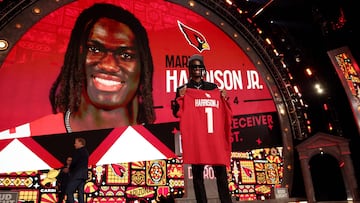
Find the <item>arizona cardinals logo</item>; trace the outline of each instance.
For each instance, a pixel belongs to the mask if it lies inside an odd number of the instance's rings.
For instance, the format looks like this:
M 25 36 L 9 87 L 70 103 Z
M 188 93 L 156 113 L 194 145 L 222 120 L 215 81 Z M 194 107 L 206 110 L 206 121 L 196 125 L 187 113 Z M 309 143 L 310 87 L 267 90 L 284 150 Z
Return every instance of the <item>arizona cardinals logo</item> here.
M 242 167 L 243 170 L 247 176 L 251 178 L 252 176 L 252 170 L 246 167 Z
M 204 50 L 210 50 L 210 47 L 205 37 L 198 31 L 190 27 L 185 25 L 179 21 L 177 21 L 178 23 L 178 25 L 186 40 L 188 41 L 189 45 L 190 45 L 197 49 L 200 53 Z
M 125 167 L 119 164 L 111 164 L 112 170 L 113 168 L 114 173 L 120 177 L 124 177 L 123 176 L 126 170 Z

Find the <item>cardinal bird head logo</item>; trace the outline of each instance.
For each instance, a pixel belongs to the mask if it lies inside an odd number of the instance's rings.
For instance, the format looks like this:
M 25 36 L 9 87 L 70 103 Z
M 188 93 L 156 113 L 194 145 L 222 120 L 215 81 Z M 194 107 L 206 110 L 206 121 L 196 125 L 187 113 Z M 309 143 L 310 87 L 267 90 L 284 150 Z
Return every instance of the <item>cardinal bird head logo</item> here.
M 205 37 L 198 31 L 186 25 L 179 21 L 177 21 L 178 23 L 179 28 L 183 34 L 188 43 L 200 52 L 200 53 L 205 50 L 210 50 L 210 47 Z
M 125 167 L 119 164 L 111 164 L 111 166 L 113 170 L 114 173 L 120 177 L 123 177 L 126 170 Z
M 242 167 L 242 168 L 245 173 L 247 177 L 251 178 L 253 173 L 251 169 L 246 167 Z

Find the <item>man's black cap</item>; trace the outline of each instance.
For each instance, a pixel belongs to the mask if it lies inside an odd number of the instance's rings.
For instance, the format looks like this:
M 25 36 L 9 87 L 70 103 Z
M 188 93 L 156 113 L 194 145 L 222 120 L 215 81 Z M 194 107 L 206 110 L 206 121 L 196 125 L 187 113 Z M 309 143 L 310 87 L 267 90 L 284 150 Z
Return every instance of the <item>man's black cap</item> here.
M 203 56 L 199 54 L 195 54 L 193 55 L 189 58 L 188 65 L 191 64 L 191 61 L 196 60 L 200 61 L 201 65 L 205 65 L 204 64 Z

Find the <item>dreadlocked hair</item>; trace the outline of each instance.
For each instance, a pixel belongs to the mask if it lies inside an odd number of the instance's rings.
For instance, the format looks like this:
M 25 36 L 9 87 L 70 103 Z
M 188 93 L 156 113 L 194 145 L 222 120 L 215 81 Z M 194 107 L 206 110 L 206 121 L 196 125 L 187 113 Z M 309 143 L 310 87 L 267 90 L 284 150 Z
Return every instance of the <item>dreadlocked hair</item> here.
M 154 122 L 156 118 L 153 106 L 152 86 L 153 74 L 153 63 L 147 33 L 145 29 L 137 18 L 130 12 L 120 7 L 111 4 L 103 3 L 97 3 L 86 9 L 80 14 L 75 23 L 66 52 L 64 59 L 64 64 L 61 69 L 61 71 L 51 88 L 49 98 L 52 108 L 53 113 L 61 112 L 64 113 L 68 110 L 72 112 L 78 111 L 81 101 L 82 90 L 86 80 L 84 66 L 86 58 L 86 43 L 93 25 L 101 18 L 109 18 L 127 24 L 136 36 L 135 43 L 139 51 L 139 59 L 141 67 L 140 85 L 137 91 L 137 95 L 139 99 L 139 109 L 137 117 L 137 123 L 142 124 L 149 124 Z

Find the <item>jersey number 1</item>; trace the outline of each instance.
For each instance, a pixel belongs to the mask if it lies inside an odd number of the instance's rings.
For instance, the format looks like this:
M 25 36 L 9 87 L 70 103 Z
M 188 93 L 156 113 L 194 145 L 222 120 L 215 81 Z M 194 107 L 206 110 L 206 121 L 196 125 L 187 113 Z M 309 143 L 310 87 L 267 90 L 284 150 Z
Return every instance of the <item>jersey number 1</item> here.
M 208 133 L 212 133 L 214 132 L 213 119 L 213 109 L 209 107 L 206 107 L 205 110 L 205 112 L 207 116 L 207 125 Z

